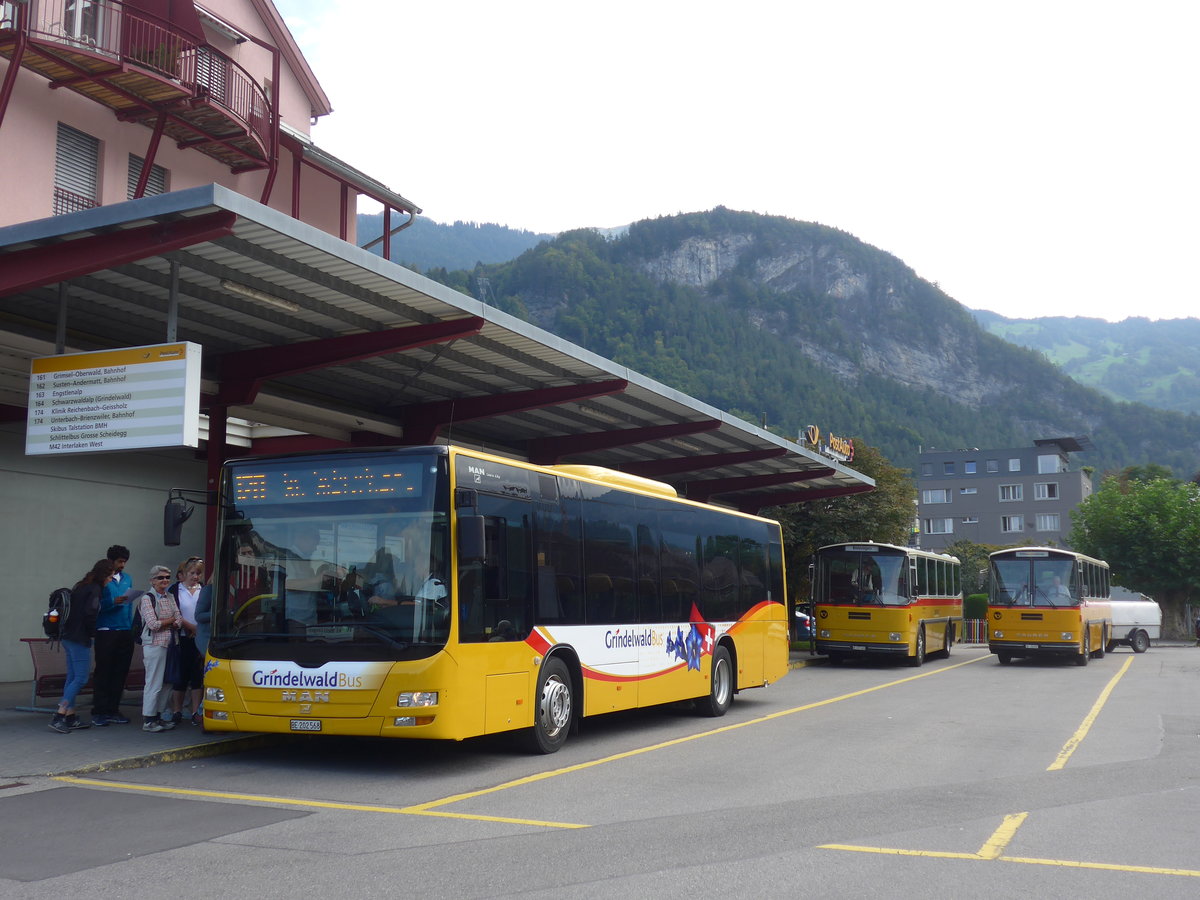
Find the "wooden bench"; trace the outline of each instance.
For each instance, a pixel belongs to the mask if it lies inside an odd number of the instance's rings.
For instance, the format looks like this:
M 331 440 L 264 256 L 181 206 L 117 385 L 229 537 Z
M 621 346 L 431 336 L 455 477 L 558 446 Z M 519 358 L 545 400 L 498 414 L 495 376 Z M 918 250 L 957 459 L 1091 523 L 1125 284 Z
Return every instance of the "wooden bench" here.
M 31 653 L 34 671 L 31 693 L 31 704 L 27 707 L 16 707 L 20 711 L 53 712 L 57 706 L 44 707 L 38 706 L 38 698 L 57 700 L 61 698 L 66 679 L 66 656 L 60 644 L 55 643 L 52 647 L 49 638 L 20 638 L 21 642 L 26 643 Z M 125 683 L 125 691 L 141 692 L 144 686 L 145 674 L 142 646 L 135 643 L 130 668 Z M 90 672 L 89 679 L 79 694 L 92 693 L 94 689 Z

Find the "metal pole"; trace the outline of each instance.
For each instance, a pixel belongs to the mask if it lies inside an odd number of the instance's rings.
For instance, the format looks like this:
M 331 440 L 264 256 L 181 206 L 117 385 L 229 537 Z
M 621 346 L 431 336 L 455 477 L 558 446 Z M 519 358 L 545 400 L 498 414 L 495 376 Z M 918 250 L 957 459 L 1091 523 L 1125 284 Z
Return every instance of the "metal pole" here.
M 67 308 L 68 303 L 67 282 L 59 282 L 58 289 L 59 308 L 56 329 L 56 355 L 61 355 L 65 353 L 66 326 Z
M 167 328 L 166 341 L 169 343 L 177 341 L 178 297 L 179 271 L 179 263 L 175 258 L 170 261 L 170 278 L 167 317 Z

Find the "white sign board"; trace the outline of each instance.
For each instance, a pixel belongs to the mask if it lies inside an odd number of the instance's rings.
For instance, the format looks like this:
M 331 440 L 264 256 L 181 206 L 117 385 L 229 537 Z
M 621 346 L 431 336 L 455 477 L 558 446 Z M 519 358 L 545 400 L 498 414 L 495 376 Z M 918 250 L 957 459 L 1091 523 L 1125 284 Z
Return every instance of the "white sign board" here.
M 165 447 L 197 447 L 199 443 L 199 419 L 201 346 L 190 342 L 176 343 L 32 359 L 26 446 L 26 455 L 55 455 Z

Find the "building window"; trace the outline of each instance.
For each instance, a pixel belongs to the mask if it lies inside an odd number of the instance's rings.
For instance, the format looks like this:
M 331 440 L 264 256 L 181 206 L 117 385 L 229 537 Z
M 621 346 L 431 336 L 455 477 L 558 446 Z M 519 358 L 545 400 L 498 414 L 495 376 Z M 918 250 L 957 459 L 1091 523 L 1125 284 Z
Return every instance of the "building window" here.
M 921 477 L 933 477 L 933 464 L 929 462 L 921 463 Z
M 962 518 L 962 524 L 978 524 L 979 520 L 977 516 L 967 516 Z
M 950 518 L 926 518 L 924 521 L 926 534 L 948 534 L 953 533 L 953 520 Z
M 1036 529 L 1040 532 L 1056 532 L 1060 531 L 1060 515 L 1056 514 L 1038 514 L 1036 517 Z
M 152 165 L 143 196 L 159 195 L 167 191 L 167 169 L 157 165 Z M 127 198 L 133 200 L 144 162 L 142 157 L 129 153 L 128 171 Z
M 955 475 L 955 462 L 943 462 L 943 475 Z
M 1021 471 L 1021 460 L 1018 458 L 1010 458 L 1008 461 L 1008 472 L 1017 472 Z
M 922 502 L 926 504 L 949 503 L 952 498 L 952 491 L 949 489 L 930 489 L 922 491 Z
M 1055 474 L 1065 469 L 1061 459 L 1058 455 L 1039 455 L 1037 459 L 1039 474 Z
M 1021 501 L 1023 498 L 1023 485 L 1019 484 L 1005 484 L 999 486 L 999 500 L 1002 502 L 1008 502 Z
M 100 142 L 97 138 L 58 122 L 53 207 L 53 215 L 65 214 L 98 206 L 98 181 Z
M 1001 522 L 1001 530 L 1005 533 L 1014 533 L 1023 532 L 1023 517 L 1019 515 L 1014 516 L 1003 516 Z
M 1035 500 L 1055 500 L 1059 499 L 1058 483 L 1034 483 L 1035 493 Z
M 973 487 L 965 487 L 960 489 L 960 494 L 965 495 L 973 495 L 977 494 L 977 488 Z
M 986 461 L 986 472 L 994 474 L 999 472 L 999 461 L 994 459 L 990 459 Z
M 977 470 L 977 465 L 976 461 L 964 461 L 964 474 L 971 475 L 976 474 Z

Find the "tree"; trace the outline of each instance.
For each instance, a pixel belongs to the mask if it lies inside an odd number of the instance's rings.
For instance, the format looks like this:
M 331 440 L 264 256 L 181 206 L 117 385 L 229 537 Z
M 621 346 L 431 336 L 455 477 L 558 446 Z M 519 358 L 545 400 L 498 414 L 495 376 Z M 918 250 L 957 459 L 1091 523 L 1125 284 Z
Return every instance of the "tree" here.
M 908 470 L 896 467 L 877 449 L 855 438 L 855 460 L 850 464 L 856 471 L 875 479 L 875 490 L 867 493 L 770 509 L 763 514 L 779 519 L 782 524 L 790 595 L 795 599 L 808 597 L 808 564 L 815 550 L 824 545 L 853 541 L 870 541 L 906 545 L 913 528 L 916 492 Z
M 995 545 L 980 544 L 961 539 L 948 545 L 943 552 L 957 557 L 961 563 L 961 580 L 965 595 L 984 593 L 988 590 L 987 574 L 990 554 L 1000 548 Z
M 1156 598 L 1162 607 L 1165 633 L 1178 638 L 1192 633 L 1186 607 L 1193 592 L 1200 588 L 1200 485 L 1161 477 L 1144 480 L 1123 473 L 1105 478 L 1099 490 L 1080 504 L 1074 512 L 1070 545 L 1081 553 L 1107 560 L 1117 583 Z

